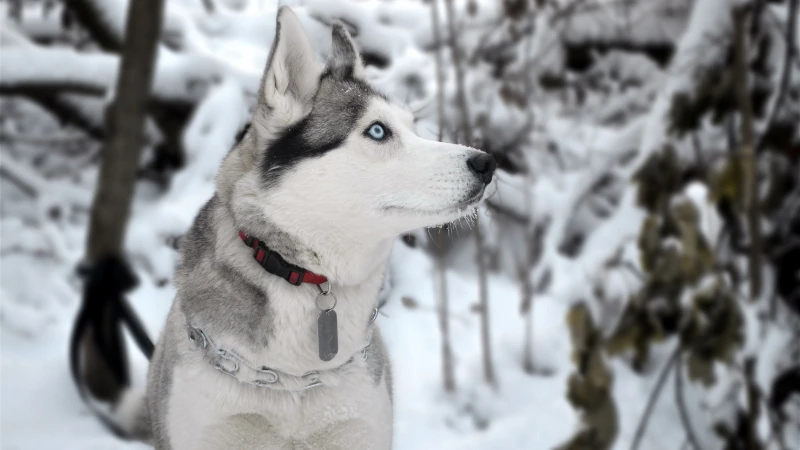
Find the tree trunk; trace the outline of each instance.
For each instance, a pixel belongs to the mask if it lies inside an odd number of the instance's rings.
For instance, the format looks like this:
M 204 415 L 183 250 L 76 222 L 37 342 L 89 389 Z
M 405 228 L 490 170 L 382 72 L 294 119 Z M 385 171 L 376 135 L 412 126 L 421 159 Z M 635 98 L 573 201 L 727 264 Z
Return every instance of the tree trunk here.
M 751 301 L 755 301 L 760 294 L 762 282 L 761 271 L 761 253 L 762 249 L 758 189 L 757 169 L 753 125 L 753 113 L 748 82 L 747 39 L 747 22 L 749 15 L 749 10 L 745 7 L 736 7 L 733 11 L 735 67 L 735 90 L 740 112 L 740 125 L 741 135 L 740 156 L 742 175 L 742 190 L 744 214 L 747 218 L 750 238 L 749 253 L 749 263 L 750 293 Z
M 449 393 L 454 392 L 456 387 L 454 374 L 452 348 L 450 344 L 448 296 L 444 255 L 444 243 L 446 236 L 443 227 L 435 230 L 436 235 L 432 238 L 433 250 L 435 255 L 438 304 L 437 310 L 441 335 L 442 370 L 444 390 Z M 432 24 L 435 43 L 436 47 L 435 58 L 437 89 L 438 133 L 438 141 L 443 141 L 444 119 L 444 74 L 442 70 L 441 53 L 441 35 L 439 27 L 441 23 L 437 1 L 432 1 Z
M 491 347 L 488 300 L 487 271 L 484 255 L 483 238 L 478 217 L 476 217 L 474 229 L 476 248 L 476 261 L 478 273 L 479 289 L 479 300 L 481 312 L 481 332 L 483 351 L 484 378 L 489 385 L 496 386 L 491 353 Z M 454 68 L 456 73 L 457 97 L 460 113 L 460 128 L 464 143 L 468 145 L 475 145 L 471 131 L 470 116 L 465 92 L 463 58 L 456 37 L 455 20 L 452 0 L 445 0 L 448 24 L 449 42 L 451 48 Z
M 534 284 L 532 272 L 539 259 L 536 254 L 541 246 L 541 241 L 534 218 L 534 202 L 532 189 L 535 184 L 533 171 L 529 169 L 526 177 L 530 185 L 525 187 L 524 197 L 527 219 L 527 225 L 525 229 L 525 242 L 523 260 L 525 265 L 520 275 L 520 280 L 522 293 L 521 306 L 521 311 L 525 316 L 525 326 L 523 352 L 523 370 L 529 374 L 534 374 L 535 370 L 533 347 L 533 318 Z M 534 130 L 534 111 L 530 105 L 534 92 L 532 77 L 525 75 L 525 104 L 528 105 L 526 112 L 526 130 Z M 533 57 L 532 46 L 533 38 L 529 36 L 525 49 L 525 67 L 529 67 Z M 527 17 L 531 28 L 535 28 L 535 8 L 530 8 Z M 628 11 L 626 5 L 626 21 L 628 18 Z
M 476 261 L 478 271 L 479 291 L 479 300 L 481 316 L 481 338 L 483 354 L 483 372 L 486 383 L 496 388 L 496 380 L 494 372 L 491 347 L 490 324 L 488 297 L 488 285 L 487 272 L 483 239 L 479 220 L 476 216 L 475 225 Z
M 162 177 L 166 178 L 171 171 L 182 167 L 185 156 L 182 144 L 182 133 L 186 126 L 194 108 L 195 104 L 178 101 L 169 101 L 161 99 L 150 99 L 149 110 L 150 116 L 163 136 L 163 142 L 154 149 L 155 160 L 148 169 Z M 67 0 L 67 6 L 75 18 L 88 32 L 91 37 L 103 50 L 113 53 L 118 53 L 125 50 L 120 33 L 106 17 L 113 6 L 107 4 L 108 0 Z M 160 37 L 161 28 L 156 31 L 156 43 Z M 130 31 L 124 31 L 129 35 Z
M 444 258 L 444 243 L 446 234 L 442 229 L 438 229 L 435 236 L 432 240 L 434 250 L 436 266 L 436 272 L 435 281 L 437 296 L 437 310 L 441 335 L 442 372 L 444 390 L 449 393 L 454 392 L 456 388 L 454 372 L 453 356 L 449 332 L 449 319 L 448 292 L 446 278 L 446 270 Z
M 117 96 L 107 110 L 107 130 L 99 176 L 91 214 L 87 246 L 86 259 L 90 262 L 109 256 L 121 257 L 126 226 L 129 215 L 143 142 L 145 117 L 154 70 L 156 51 L 163 15 L 163 0 L 136 0 L 129 3 L 126 30 L 126 38 L 122 46 L 121 68 L 115 92 Z M 87 385 L 91 393 L 101 400 L 114 400 L 121 387 L 112 377 L 91 338 L 93 330 L 88 330 L 83 341 L 84 367 Z
M 527 285 L 523 285 L 523 301 L 527 301 L 530 305 L 528 309 L 525 313 L 525 325 L 523 355 L 523 369 L 527 374 L 535 374 L 535 368 L 533 350 L 533 306 L 532 299 L 533 295 L 529 281 Z
M 524 261 L 519 269 L 519 273 L 521 292 L 521 313 L 525 318 L 524 342 L 523 343 L 523 370 L 529 374 L 534 374 L 535 370 L 533 350 L 533 311 L 534 289 L 532 275 L 533 265 L 531 259 L 533 252 L 532 246 L 536 244 L 532 241 L 536 238 L 533 232 L 525 236 L 525 252 Z
M 459 106 L 460 118 L 460 129 L 463 139 L 462 143 L 469 145 L 473 145 L 473 137 L 471 131 L 470 117 L 468 103 L 466 97 L 464 82 L 464 70 L 462 62 L 463 58 L 456 37 L 455 20 L 453 10 L 453 0 L 445 0 L 448 25 L 448 32 L 449 36 L 448 41 L 451 48 L 453 63 L 455 69 L 457 90 L 457 101 Z

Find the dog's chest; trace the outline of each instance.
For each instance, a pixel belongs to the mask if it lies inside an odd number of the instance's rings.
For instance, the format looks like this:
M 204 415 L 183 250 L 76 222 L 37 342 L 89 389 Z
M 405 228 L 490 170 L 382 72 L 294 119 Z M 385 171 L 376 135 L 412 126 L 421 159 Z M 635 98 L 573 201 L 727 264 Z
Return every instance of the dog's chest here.
M 255 387 L 223 375 L 209 367 L 206 360 L 196 353 L 189 353 L 173 372 L 174 386 L 169 402 L 167 422 L 173 441 L 188 445 L 180 448 L 238 448 L 234 443 L 260 436 L 258 442 L 273 442 L 313 440 L 325 435 L 329 429 L 337 433 L 348 427 L 354 427 L 376 438 L 391 434 L 391 406 L 384 379 L 375 382 L 365 363 L 359 360 L 342 373 L 324 379 L 324 386 L 298 393 Z M 249 426 L 256 422 L 260 423 L 256 429 Z M 379 448 L 374 445 L 364 448 Z M 327 448 L 323 445 L 313 448 Z M 263 448 L 278 448 L 269 446 Z
M 319 289 L 312 285 L 294 286 L 277 277 L 265 276 L 261 268 L 241 265 L 235 277 L 216 278 L 217 284 L 205 284 L 200 270 L 191 274 L 195 282 L 189 284 L 190 288 L 179 292 L 175 307 L 186 314 L 186 322 L 172 324 L 180 342 L 180 361 L 174 368 L 174 380 L 166 419 L 172 441 L 186 443 L 188 448 L 236 448 L 225 441 L 244 442 L 256 435 L 260 442 L 268 442 L 271 434 L 277 439 L 312 439 L 323 435 L 328 427 L 338 433 L 345 428 L 344 423 L 371 430 L 369 435 L 383 436 L 391 427 L 391 404 L 385 382 L 362 356 L 362 351 L 370 342 L 373 312 L 383 272 L 377 273 L 366 282 L 354 287 L 332 286 L 332 294 L 318 299 Z M 319 358 L 318 317 L 323 310 L 333 308 L 337 316 L 338 354 L 328 362 Z M 250 376 L 264 378 L 253 372 L 252 368 L 268 368 L 281 374 L 279 382 L 260 387 L 249 384 Z M 222 356 L 226 352 L 235 353 L 240 362 L 236 376 L 228 376 L 215 369 L 215 363 L 226 363 L 228 368 L 237 368 Z M 298 392 L 290 392 L 282 388 L 300 388 L 306 381 L 297 379 L 310 372 L 319 372 L 320 386 Z M 191 341 L 186 336 L 186 326 L 201 328 L 210 345 L 203 348 L 203 339 Z M 247 290 L 231 288 L 242 284 L 244 279 L 253 286 Z M 197 297 L 203 299 L 208 308 L 198 308 Z M 255 430 L 248 428 L 253 421 L 264 423 Z M 277 445 L 263 448 L 282 448 Z
M 274 289 L 268 294 L 272 307 L 272 327 L 263 338 L 267 345 L 254 348 L 250 345 L 243 345 L 240 351 L 242 355 L 256 364 L 265 365 L 274 365 L 281 369 L 294 373 L 303 373 L 313 370 L 323 370 L 340 366 L 357 354 L 369 343 L 371 326 L 375 316 L 376 289 L 354 288 L 347 289 L 334 287 L 331 295 L 323 296 L 316 292 L 287 285 Z M 332 359 L 325 361 L 320 358 L 320 315 L 328 316 L 335 315 L 336 323 L 329 332 L 335 332 L 338 350 Z

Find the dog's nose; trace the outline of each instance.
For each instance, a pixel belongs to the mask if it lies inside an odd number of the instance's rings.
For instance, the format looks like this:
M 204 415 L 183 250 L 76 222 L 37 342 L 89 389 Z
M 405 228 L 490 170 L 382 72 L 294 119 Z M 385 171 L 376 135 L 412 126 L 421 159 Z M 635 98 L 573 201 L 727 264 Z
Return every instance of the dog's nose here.
M 491 155 L 481 152 L 483 153 L 478 153 L 472 156 L 467 160 L 467 164 L 472 172 L 479 176 L 484 183 L 488 185 L 491 182 L 493 174 L 497 166 L 495 159 Z

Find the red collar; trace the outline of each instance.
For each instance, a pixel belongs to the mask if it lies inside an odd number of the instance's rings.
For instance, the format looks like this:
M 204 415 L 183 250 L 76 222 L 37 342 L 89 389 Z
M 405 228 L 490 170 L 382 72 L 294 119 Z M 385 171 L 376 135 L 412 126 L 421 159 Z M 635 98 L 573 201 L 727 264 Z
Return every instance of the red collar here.
M 239 237 L 243 240 L 245 244 L 253 249 L 253 257 L 266 271 L 282 278 L 291 284 L 298 286 L 302 283 L 321 284 L 327 282 L 327 278 L 286 262 L 278 253 L 271 250 L 260 241 L 248 235 L 242 231 L 239 231 Z

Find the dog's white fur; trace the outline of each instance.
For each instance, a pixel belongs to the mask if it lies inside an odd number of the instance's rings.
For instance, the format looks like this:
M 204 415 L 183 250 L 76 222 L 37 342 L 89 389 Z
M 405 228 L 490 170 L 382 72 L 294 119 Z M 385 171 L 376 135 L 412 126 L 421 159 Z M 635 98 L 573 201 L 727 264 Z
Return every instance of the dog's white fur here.
M 263 82 L 260 101 L 250 132 L 225 160 L 217 178 L 217 196 L 231 206 L 213 211 L 215 257 L 268 295 L 274 327 L 268 346 L 259 346 L 236 329 L 237 324 L 212 336 L 217 345 L 234 350 L 248 361 L 299 374 L 314 370 L 321 371 L 322 386 L 298 394 L 254 387 L 214 370 L 195 345 L 186 338 L 187 308 L 191 308 L 191 277 L 213 270 L 215 261 L 201 261 L 193 273 L 178 275 L 178 293 L 156 350 L 149 381 L 150 419 L 158 448 L 181 450 L 214 449 L 386 449 L 392 446 L 392 413 L 388 369 L 377 384 L 360 357 L 341 371 L 323 371 L 341 366 L 368 344 L 370 331 L 364 326 L 377 298 L 393 242 L 398 234 L 421 227 L 447 223 L 464 215 L 479 202 L 483 191 L 469 199 L 466 193 L 474 191 L 475 177 L 465 162 L 477 149 L 425 140 L 414 134 L 412 115 L 377 96 L 370 99 L 358 125 L 341 146 L 318 157 L 304 159 L 281 176 L 280 182 L 265 189 L 259 162 L 264 148 L 278 133 L 307 115 L 322 69 L 296 16 L 286 7 L 279 11 L 279 34 Z M 334 359 L 325 363 L 317 357 L 315 286 L 295 286 L 265 273 L 236 235 L 241 223 L 261 214 L 277 229 L 288 231 L 301 247 L 314 249 L 316 258 L 297 262 L 309 270 L 326 275 L 332 282 L 337 302 L 339 351 Z M 377 120 L 392 130 L 393 139 L 378 143 L 361 133 Z M 363 79 L 364 69 L 359 58 L 352 74 Z M 380 334 L 375 326 L 373 341 L 380 345 Z

